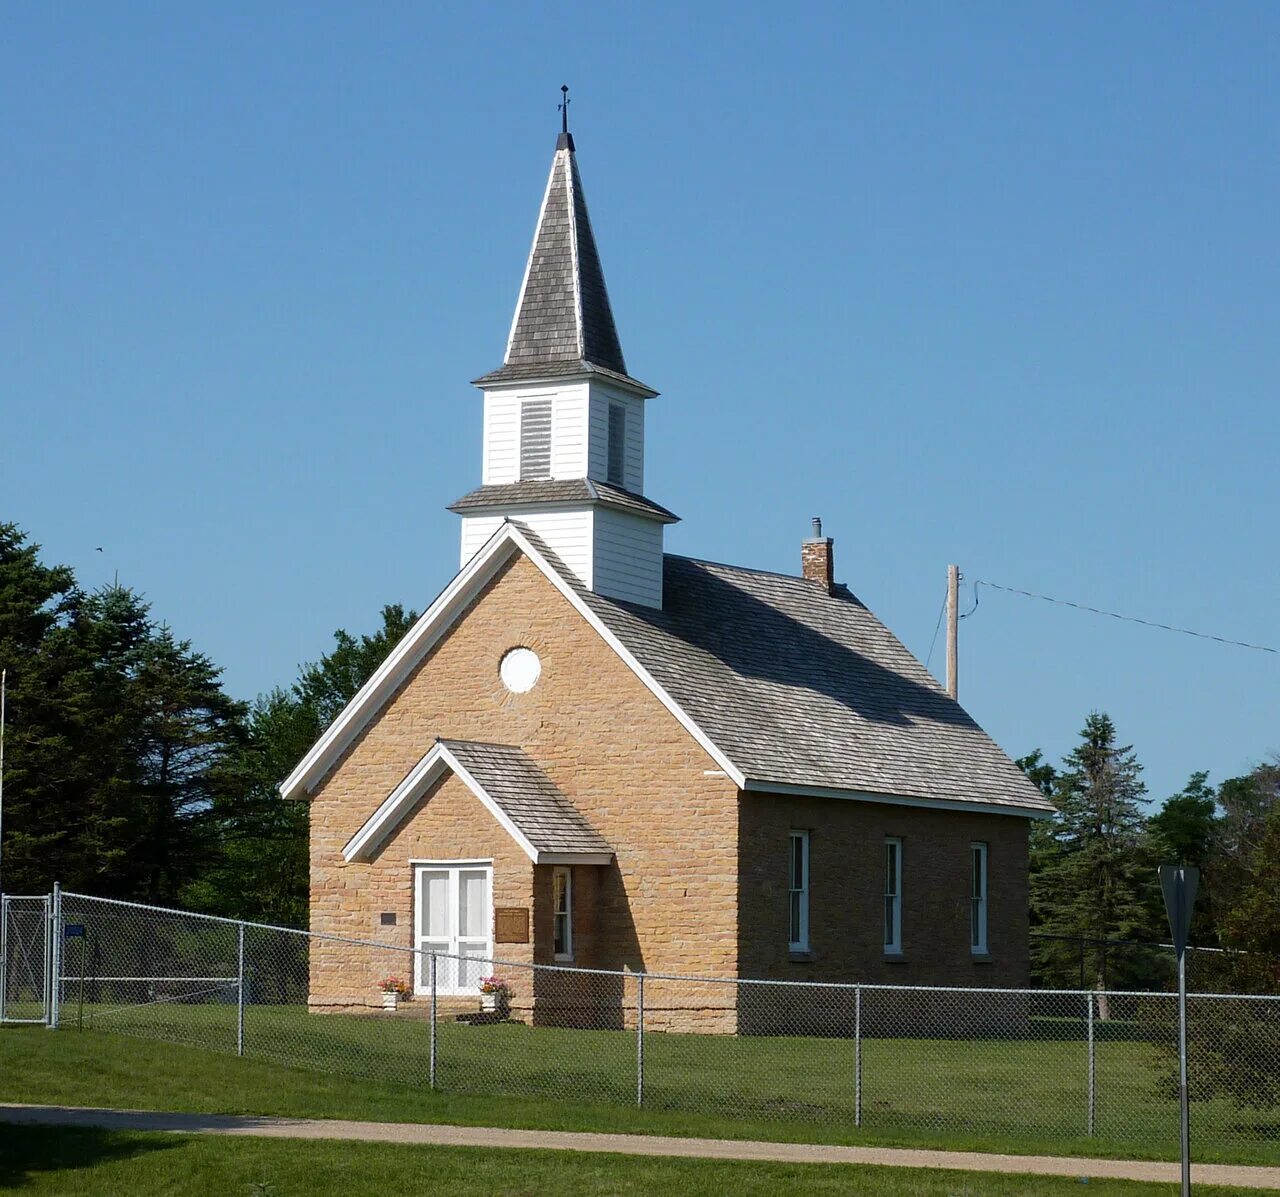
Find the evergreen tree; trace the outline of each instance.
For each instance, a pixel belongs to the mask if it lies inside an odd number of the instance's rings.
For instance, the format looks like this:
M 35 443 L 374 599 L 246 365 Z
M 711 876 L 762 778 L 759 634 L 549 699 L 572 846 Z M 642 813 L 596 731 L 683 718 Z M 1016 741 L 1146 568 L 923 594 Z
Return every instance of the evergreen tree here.
M 1074 937 L 1088 961 L 1088 981 L 1100 987 L 1125 980 L 1123 975 L 1109 976 L 1105 940 L 1143 938 L 1150 932 L 1141 876 L 1146 825 L 1141 803 L 1145 789 L 1140 766 L 1131 748 L 1117 745 L 1115 727 L 1107 715 L 1094 712 L 1086 721 L 1079 744 L 1067 758 L 1055 784 L 1053 797 L 1059 813 L 1048 831 L 1042 863 L 1032 882 L 1032 904 L 1037 923 L 1046 934 L 1064 938 L 1060 941 L 1041 941 L 1038 947 L 1042 974 L 1055 975 L 1064 983 L 1078 979 L 1079 949 L 1068 942 Z M 1117 973 L 1126 967 L 1118 962 Z
M 1183 790 L 1169 797 L 1149 821 L 1146 872 L 1154 876 L 1161 864 L 1184 864 L 1200 869 L 1201 875 L 1190 931 L 1190 942 L 1198 946 L 1211 946 L 1219 939 L 1213 911 L 1214 871 L 1211 862 L 1218 833 L 1215 789 L 1208 782 L 1208 773 L 1203 771 L 1192 774 Z M 1157 885 L 1148 888 L 1150 912 L 1149 921 L 1154 931 L 1163 928 L 1166 921 L 1162 895 Z
M 7 670 L 7 714 L 2 873 L 0 879 L 6 892 L 46 892 L 54 878 L 77 876 L 81 854 L 75 841 L 76 830 L 85 816 L 85 800 L 94 770 L 79 751 L 91 706 L 92 669 L 81 635 L 81 596 L 69 567 L 42 565 L 38 549 L 14 523 L 0 523 L 0 666 Z
M 101 794 L 93 826 L 97 839 L 95 856 L 100 875 L 99 889 L 136 894 L 151 902 L 171 903 L 188 880 L 197 875 L 210 854 L 209 814 L 228 777 L 224 768 L 243 742 L 246 708 L 222 691 L 219 669 L 203 654 L 151 619 L 148 605 L 137 594 L 122 587 L 111 587 L 91 597 L 88 604 L 99 644 L 98 722 L 111 733 L 105 750 L 116 753 L 113 771 Z

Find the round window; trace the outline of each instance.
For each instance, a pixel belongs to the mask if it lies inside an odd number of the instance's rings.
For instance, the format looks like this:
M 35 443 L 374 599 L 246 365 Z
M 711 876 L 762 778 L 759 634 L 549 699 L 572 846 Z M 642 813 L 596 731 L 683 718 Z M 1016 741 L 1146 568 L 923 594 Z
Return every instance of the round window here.
M 541 661 L 533 650 L 523 647 L 518 647 L 510 650 L 502 657 L 499 668 L 500 678 L 508 690 L 514 693 L 525 693 L 532 689 L 538 680 L 541 670 Z

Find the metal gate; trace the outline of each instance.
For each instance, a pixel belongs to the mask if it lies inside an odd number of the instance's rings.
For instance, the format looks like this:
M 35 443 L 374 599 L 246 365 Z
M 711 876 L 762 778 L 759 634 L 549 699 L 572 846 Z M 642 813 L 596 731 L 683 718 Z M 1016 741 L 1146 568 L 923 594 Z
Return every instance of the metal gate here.
M 0 897 L 0 1023 L 21 1023 L 48 1024 L 50 1017 L 50 986 L 52 941 L 50 933 L 52 911 L 50 896 L 6 896 Z

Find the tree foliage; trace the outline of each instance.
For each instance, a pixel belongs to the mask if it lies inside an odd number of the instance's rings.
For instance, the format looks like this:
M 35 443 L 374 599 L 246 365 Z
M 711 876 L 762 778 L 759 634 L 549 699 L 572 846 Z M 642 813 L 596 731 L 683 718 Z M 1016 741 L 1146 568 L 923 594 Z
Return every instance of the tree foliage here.
M 1052 797 L 1059 813 L 1042 834 L 1031 889 L 1033 911 L 1042 934 L 1061 938 L 1040 940 L 1037 947 L 1042 969 L 1064 980 L 1074 977 L 1079 962 L 1070 939 L 1089 945 L 1091 980 L 1101 988 L 1118 979 L 1107 975 L 1106 958 L 1096 947 L 1110 939 L 1143 939 L 1148 929 L 1148 908 L 1143 899 L 1144 882 L 1139 873 L 1146 828 L 1142 800 L 1145 790 L 1140 767 L 1131 747 L 1118 745 L 1114 724 L 1107 715 L 1095 712 L 1088 717 L 1077 745 L 1053 780 Z
M 358 636 L 339 630 L 331 653 L 301 668 L 297 682 L 246 705 L 224 692 L 219 667 L 155 618 L 141 595 L 117 585 L 86 595 L 68 568 L 43 564 L 38 550 L 14 524 L 0 524 L 0 663 L 8 672 L 3 868 L 0 878 L 7 892 L 47 892 L 56 879 L 71 889 L 298 925 L 306 922 L 307 882 L 307 805 L 282 801 L 277 786 L 387 655 L 417 616 L 399 606 L 385 607 L 375 633 Z

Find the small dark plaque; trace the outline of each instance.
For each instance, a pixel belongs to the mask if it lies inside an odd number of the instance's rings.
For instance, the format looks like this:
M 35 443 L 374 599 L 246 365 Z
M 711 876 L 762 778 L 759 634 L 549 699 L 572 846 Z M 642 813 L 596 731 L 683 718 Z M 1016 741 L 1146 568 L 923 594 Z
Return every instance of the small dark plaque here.
M 395 912 L 382 912 L 380 915 L 380 924 L 383 926 L 395 926 L 397 922 L 397 917 Z
M 80 923 L 68 923 L 64 925 L 64 938 L 83 938 L 86 933 L 84 924 Z
M 495 943 L 526 943 L 530 942 L 529 925 L 529 909 L 521 907 L 497 908 L 495 912 Z

